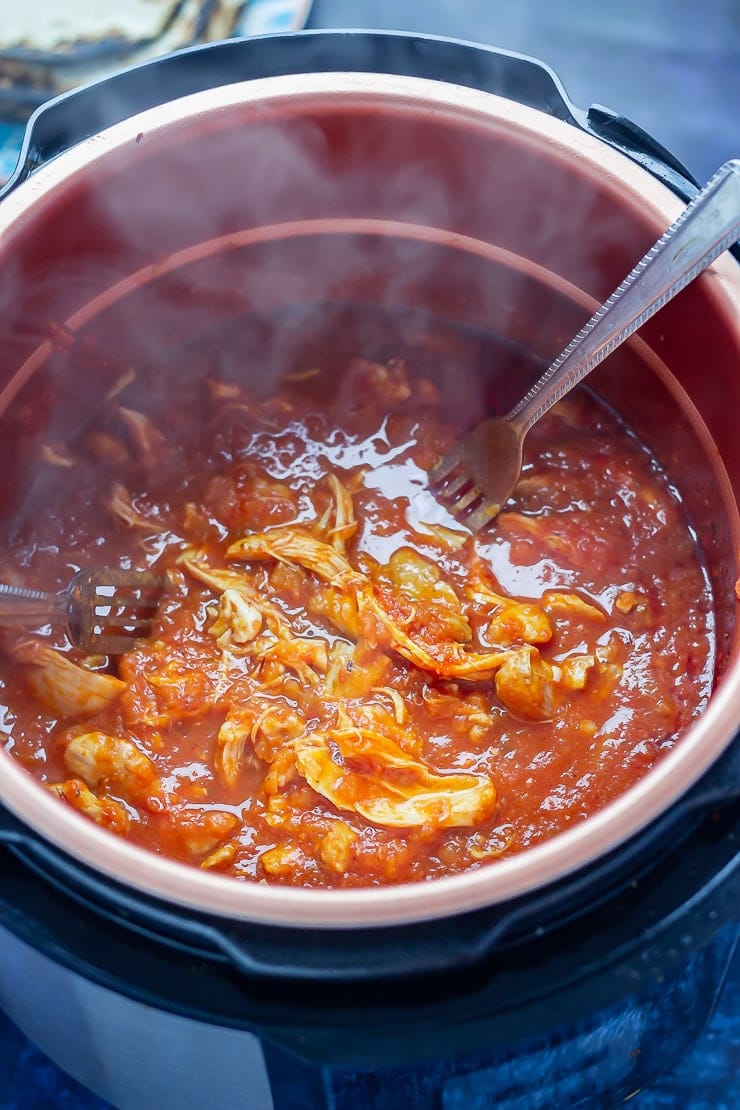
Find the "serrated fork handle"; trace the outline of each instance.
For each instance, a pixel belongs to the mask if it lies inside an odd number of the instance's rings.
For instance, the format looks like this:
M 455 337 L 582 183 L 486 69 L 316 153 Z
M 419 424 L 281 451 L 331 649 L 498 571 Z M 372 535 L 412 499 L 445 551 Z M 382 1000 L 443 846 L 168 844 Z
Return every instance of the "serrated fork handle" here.
M 725 163 L 635 267 L 508 415 L 523 436 L 544 414 L 706 267 L 740 238 L 740 160 L 735 159 Z
M 0 624 L 9 623 L 13 624 L 36 623 L 40 620 L 64 613 L 66 606 L 65 594 L 55 594 L 29 588 L 0 583 Z

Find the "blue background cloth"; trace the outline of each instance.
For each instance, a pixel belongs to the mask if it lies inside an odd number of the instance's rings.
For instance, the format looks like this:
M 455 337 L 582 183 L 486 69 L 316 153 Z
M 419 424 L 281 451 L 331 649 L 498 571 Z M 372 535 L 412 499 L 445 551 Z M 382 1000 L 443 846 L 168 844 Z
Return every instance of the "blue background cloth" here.
M 363 0 L 315 0 L 308 26 L 381 28 L 433 33 L 474 40 L 538 57 L 554 67 L 576 105 L 603 104 L 632 119 L 666 146 L 703 183 L 726 158 L 740 155 L 740 0 L 625 0 L 609 5 L 583 0 Z M 693 1049 L 672 1072 L 630 1101 L 635 1110 L 733 1110 L 740 1102 L 740 958 L 736 957 L 713 1019 Z M 103 1110 L 105 1104 L 62 1074 L 0 1014 L 0 1110 L 37 1110 L 68 1107 L 77 1110 Z M 20 130 L 0 124 L 0 167 L 14 159 Z
M 625 0 L 600 4 L 589 0 L 327 0 L 314 0 L 308 27 L 360 27 L 423 32 L 473 40 L 537 57 L 556 70 L 572 100 L 582 108 L 598 102 L 633 120 L 679 158 L 702 184 L 725 159 L 740 156 L 740 0 Z

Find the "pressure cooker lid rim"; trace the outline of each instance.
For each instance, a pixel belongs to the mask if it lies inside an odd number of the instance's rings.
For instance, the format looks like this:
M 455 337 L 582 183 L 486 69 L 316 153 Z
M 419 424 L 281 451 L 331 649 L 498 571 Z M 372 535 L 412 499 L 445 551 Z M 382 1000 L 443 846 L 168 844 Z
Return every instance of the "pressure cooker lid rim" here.
M 6 192 L 39 163 L 92 133 L 133 111 L 207 87 L 224 85 L 251 76 L 347 70 L 371 73 L 394 73 L 437 78 L 503 95 L 564 120 L 610 145 L 640 165 L 685 201 L 695 195 L 698 182 L 675 156 L 632 121 L 597 103 L 585 111 L 572 103 L 558 75 L 541 59 L 485 44 L 429 34 L 378 29 L 334 28 L 242 38 L 193 46 L 113 73 L 101 80 L 46 101 L 33 114 L 27 126 L 21 159 Z
M 637 175 L 638 189 L 658 188 L 662 207 L 666 194 L 680 203 L 668 187 L 603 139 L 574 125 L 567 114 L 552 114 L 492 91 L 440 79 L 387 72 L 369 72 L 338 69 L 250 78 L 192 92 L 145 108 L 81 138 L 77 143 L 55 153 L 48 162 L 32 166 L 30 181 L 35 182 L 54 168 L 53 181 L 58 184 L 63 177 L 92 165 L 116 147 L 151 138 L 155 132 L 170 125 L 247 104 L 281 106 L 294 101 L 300 109 L 314 97 L 335 98 L 335 105 L 348 106 L 347 97 L 357 106 L 364 98 L 371 104 L 402 108 L 412 103 L 438 118 L 448 110 L 458 123 L 489 125 L 495 121 L 547 141 L 550 155 L 557 150 L 603 164 L 601 172 L 616 179 L 630 172 Z M 16 176 L 3 189 L 3 210 L 20 195 Z M 34 117 L 29 122 L 22 159 L 31 156 Z M 53 104 L 64 103 L 66 97 L 75 98 L 77 90 L 58 98 Z M 28 187 L 28 181 L 22 181 L 21 196 Z M 37 113 L 40 117 L 50 106 L 43 106 Z M 89 86 L 86 92 L 95 93 L 97 86 Z
M 481 43 L 437 35 L 380 29 L 328 28 L 253 36 L 195 45 L 121 69 L 101 79 L 71 89 L 41 103 L 28 119 L 17 169 L 0 192 L 0 196 L 12 190 L 35 166 L 130 114 L 200 90 L 268 76 L 344 71 L 425 77 L 495 92 L 511 91 L 515 99 L 584 128 L 588 116 L 571 102 L 560 78 L 546 62 L 531 56 Z M 676 167 L 689 179 L 686 171 L 676 163 Z

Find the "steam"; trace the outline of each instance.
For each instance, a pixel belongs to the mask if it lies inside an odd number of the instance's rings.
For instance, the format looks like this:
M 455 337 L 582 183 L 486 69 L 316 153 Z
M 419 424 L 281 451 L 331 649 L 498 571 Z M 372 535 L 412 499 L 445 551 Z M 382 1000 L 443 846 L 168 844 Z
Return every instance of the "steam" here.
M 7 415 L 21 414 L 28 442 L 22 466 L 40 443 L 62 444 L 80 435 L 123 371 L 131 367 L 174 366 L 172 404 L 179 404 L 178 353 L 209 336 L 202 371 L 247 383 L 264 395 L 300 363 L 307 320 L 324 305 L 370 305 L 351 317 L 353 353 L 383 359 L 435 342 L 435 317 L 483 328 L 536 357 L 503 359 L 494 392 L 476 402 L 471 389 L 474 368 L 462 365 L 444 385 L 462 422 L 480 418 L 484 401 L 501 410 L 514 403 L 536 374 L 589 313 L 587 307 L 574 309 L 567 289 L 554 286 L 548 272 L 576 273 L 586 285 L 602 285 L 602 259 L 614 237 L 602 215 L 604 205 L 586 176 L 552 174 L 543 154 L 462 112 L 459 117 L 395 99 L 376 112 L 365 95 L 299 110 L 273 102 L 214 111 L 150 134 L 145 130 L 39 204 L 35 220 L 14 236 L 0 275 L 0 305 L 5 325 L 9 369 L 24 362 L 30 378 Z M 6 458 L 8 481 L 27 518 L 53 497 L 63 475 L 46 467 L 27 484 L 12 453 Z M 591 261 L 584 266 L 584 240 L 572 231 L 588 224 Z M 553 195 L 553 181 L 568 179 L 568 196 Z M 347 326 L 347 317 L 334 309 L 338 329 Z M 280 315 L 279 327 L 259 323 Z

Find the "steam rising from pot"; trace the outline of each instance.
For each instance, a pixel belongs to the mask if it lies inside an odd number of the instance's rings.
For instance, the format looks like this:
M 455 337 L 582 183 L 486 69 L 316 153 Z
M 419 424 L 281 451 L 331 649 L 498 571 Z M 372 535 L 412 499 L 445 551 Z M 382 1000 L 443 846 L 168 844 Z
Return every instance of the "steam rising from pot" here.
M 243 321 L 243 340 L 220 354 L 224 373 L 238 373 L 248 363 L 264 394 L 294 365 L 296 338 L 289 312 L 282 327 L 261 332 L 248 322 L 255 316 L 335 302 L 365 303 L 391 310 L 418 309 L 489 330 L 546 362 L 588 313 L 569 300 L 568 275 L 575 275 L 580 286 L 610 289 L 612 254 L 621 250 L 630 261 L 641 253 L 629 239 L 641 237 L 637 226 L 616 242 L 609 195 L 587 175 L 574 173 L 563 150 L 548 151 L 545 174 L 541 143 L 512 133 L 510 119 L 488 120 L 478 106 L 433 103 L 427 86 L 416 101 L 394 87 L 380 96 L 348 78 L 345 85 L 329 80 L 329 92 L 294 95 L 302 80 L 293 78 L 289 96 L 223 95 L 200 112 L 161 108 L 163 124 L 124 125 L 125 139 L 99 145 L 102 154 L 43 194 L 39 181 L 37 213 L 0 278 L 0 294 L 10 333 L 11 364 L 26 362 L 28 423 L 37 437 L 55 443 L 77 432 L 127 367 L 171 365 L 184 346 L 235 321 Z M 367 327 L 357 326 L 357 347 L 368 352 L 378 346 L 378 315 L 368 314 Z M 502 409 L 509 399 L 505 376 L 493 402 Z M 425 330 L 415 315 L 412 342 L 423 347 Z M 45 474 L 36 483 L 35 509 L 45 494 Z M 459 383 L 447 383 L 453 399 Z

